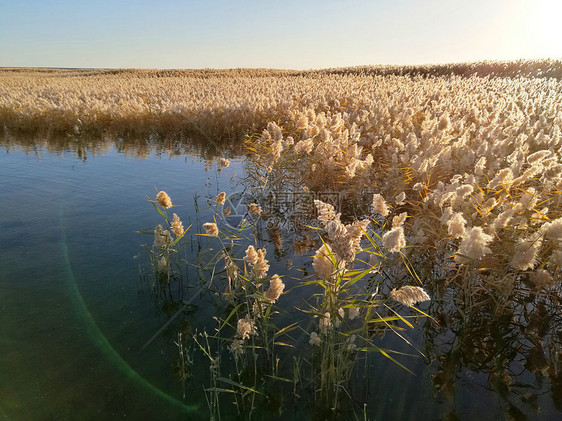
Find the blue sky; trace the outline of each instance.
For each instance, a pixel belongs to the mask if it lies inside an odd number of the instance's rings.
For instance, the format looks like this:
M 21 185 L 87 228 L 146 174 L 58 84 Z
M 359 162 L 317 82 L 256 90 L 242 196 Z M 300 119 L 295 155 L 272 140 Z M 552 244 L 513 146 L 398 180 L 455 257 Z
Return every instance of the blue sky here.
M 562 15 L 562 0 L 437 0 L 339 1 L 271 0 L 249 1 L 99 0 L 95 1 L 45 0 L 40 1 L 0 0 L 0 67 L 98 67 L 121 68 L 225 68 L 248 67 L 303 69 L 376 64 L 419 64 L 527 58 L 562 58 L 562 26 L 558 21 Z

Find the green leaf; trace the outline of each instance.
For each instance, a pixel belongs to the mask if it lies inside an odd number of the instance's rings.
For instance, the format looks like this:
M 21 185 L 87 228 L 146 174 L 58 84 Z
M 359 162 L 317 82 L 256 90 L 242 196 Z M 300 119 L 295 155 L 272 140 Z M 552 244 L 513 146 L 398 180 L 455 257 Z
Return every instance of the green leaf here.
M 298 322 L 296 322 L 283 328 L 278 331 L 274 334 L 274 337 L 279 336 L 285 333 L 289 332 L 293 330 L 298 327 Z
M 245 305 L 245 303 L 240 303 L 242 304 L 237 305 L 229 314 L 222 324 L 219 328 L 218 331 L 221 331 L 226 324 L 228 324 L 228 322 L 230 319 L 237 311 L 241 306 Z
M 388 352 L 392 352 L 375 346 L 370 346 L 372 347 L 358 348 L 357 347 L 357 351 L 362 352 L 378 352 L 380 353 L 391 361 L 405 370 L 412 374 L 414 374 L 414 373 L 391 356 L 390 356 Z
M 294 346 L 290 344 L 288 344 L 281 342 L 274 342 L 274 345 L 284 346 L 287 347 L 294 348 Z
M 167 216 L 158 206 L 155 202 L 150 200 L 150 201 L 155 208 L 159 213 L 165 220 L 168 225 L 169 225 L 169 222 Z

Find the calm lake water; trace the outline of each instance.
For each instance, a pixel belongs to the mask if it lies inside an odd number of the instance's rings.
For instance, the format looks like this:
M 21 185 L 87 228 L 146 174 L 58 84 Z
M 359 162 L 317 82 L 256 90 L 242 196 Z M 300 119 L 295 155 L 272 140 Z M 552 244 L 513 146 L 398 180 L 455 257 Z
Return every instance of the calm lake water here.
M 171 364 L 177 359 L 176 330 L 162 328 L 178 310 L 152 294 L 147 274 L 151 270 L 143 244 L 151 245 L 152 238 L 136 232 L 160 224 L 158 215 L 147 199 L 154 198 L 156 189 L 168 191 L 185 226 L 192 224 L 193 241 L 184 250 L 188 259 L 195 262 L 211 246 L 207 238 L 194 236 L 213 217 L 206 198 L 214 198 L 220 191 L 238 191 L 244 174 L 244 159 L 229 157 L 234 163 L 219 172 L 212 153 L 227 156 L 228 151 L 210 151 L 177 143 L 161 147 L 113 142 L 84 145 L 68 140 L 61 143 L 7 138 L 0 139 L 0 185 L 3 195 L 0 206 L 0 420 L 91 419 L 208 419 L 208 408 L 203 389 L 209 386 L 201 368 L 187 382 L 185 399 L 182 385 L 175 379 Z M 424 358 L 395 336 L 385 336 L 379 345 L 415 355 L 400 359 L 413 375 L 376 354 L 360 370 L 369 377 L 353 418 L 363 419 L 363 403 L 367 404 L 368 419 L 562 419 L 562 368 L 559 349 L 550 349 L 547 339 L 560 333 L 549 328 L 541 334 L 520 336 L 510 318 L 495 331 L 480 332 L 483 344 L 476 353 L 474 338 L 466 334 L 469 324 L 456 331 L 446 316 L 433 322 L 423 321 L 407 335 L 410 341 L 428 357 Z M 289 275 L 296 269 L 310 267 L 310 257 L 292 256 L 289 246 L 277 254 L 271 245 L 267 246 L 273 273 Z M 214 330 L 212 297 L 181 313 L 196 329 Z M 263 410 L 255 418 L 323 419 L 309 401 L 297 406 L 289 404 L 281 412 Z M 202 274 L 192 265 L 186 269 L 184 290 L 170 292 L 186 301 L 199 292 L 194 286 Z M 530 300 L 522 306 L 551 318 L 553 299 L 545 310 Z M 511 374 L 509 381 L 503 381 L 494 366 L 507 369 Z M 433 303 L 421 307 L 430 314 L 443 307 Z M 223 414 L 224 419 L 237 418 L 235 414 Z

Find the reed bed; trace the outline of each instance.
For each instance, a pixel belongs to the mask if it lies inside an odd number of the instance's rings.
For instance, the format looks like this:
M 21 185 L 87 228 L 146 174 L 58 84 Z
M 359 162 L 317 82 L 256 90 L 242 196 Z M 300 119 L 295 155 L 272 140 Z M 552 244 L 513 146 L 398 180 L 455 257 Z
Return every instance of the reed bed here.
M 326 111 L 304 106 L 293 111 L 292 119 L 283 126 L 273 123 L 248 143 L 257 167 L 261 169 L 261 177 L 272 185 L 290 175 L 297 187 L 316 192 L 328 190 L 340 194 L 344 214 L 360 216 L 371 209 L 378 214 L 383 246 L 391 253 L 405 248 L 413 259 L 431 252 L 437 270 L 479 270 L 478 280 L 494 283 L 497 277 L 526 275 L 536 287 L 552 285 L 558 280 L 562 253 L 561 161 L 562 133 L 562 83 L 554 79 L 462 78 L 454 77 L 406 80 L 398 77 L 374 78 L 377 87 L 365 86 L 363 97 L 347 97 L 350 102 L 338 103 L 338 109 Z
M 0 123 L 4 128 L 31 133 L 83 135 L 88 134 L 102 134 L 144 136 L 156 134 L 163 137 L 197 133 L 215 141 L 228 139 L 238 141 L 242 135 L 260 131 L 271 121 L 282 124 L 291 121 L 294 112 L 311 108 L 318 112 L 350 111 L 353 106 L 356 112 L 375 112 L 382 104 L 373 109 L 373 100 L 384 92 L 405 93 L 414 83 L 416 94 L 432 96 L 442 90 L 446 81 L 457 76 L 464 80 L 471 75 L 477 79 L 463 88 L 469 90 L 479 82 L 488 83 L 483 77 L 537 79 L 537 84 L 550 79 L 561 80 L 562 63 L 558 60 L 512 62 L 487 62 L 432 66 L 371 66 L 311 71 L 272 70 L 266 69 L 198 70 L 10 69 L 0 69 Z
M 432 299 L 420 285 L 409 285 L 390 289 L 383 279 L 374 275 L 383 264 L 368 262 L 370 255 L 386 261 L 386 254 L 377 244 L 378 235 L 371 230 L 369 218 L 350 224 L 343 224 L 333 206 L 318 200 L 314 202 L 317 215 L 309 215 L 310 222 L 317 221 L 317 242 L 323 244 L 305 264 L 314 272 L 307 275 L 301 272 L 299 277 L 274 274 L 270 269 L 267 243 L 263 241 L 264 219 L 262 206 L 252 202 L 244 203 L 247 209 L 246 217 L 237 228 L 228 223 L 225 205 L 228 197 L 224 191 L 208 201 L 213 213 L 212 221 L 201 223 L 199 233 L 190 233 L 174 210 L 175 206 L 167 192 L 160 191 L 151 202 L 164 222 L 142 233 L 153 235 L 152 247 L 147 246 L 152 268 L 152 291 L 159 304 L 174 303 L 179 309 L 166 326 L 182 313 L 188 304 L 202 305 L 211 297 L 216 309 L 211 320 L 197 321 L 196 317 L 179 319 L 177 341 L 179 357 L 173 365 L 174 373 L 184 387 L 195 379 L 194 370 L 200 372 L 202 366 L 208 367 L 208 374 L 197 378 L 197 386 L 203 384 L 211 419 L 219 419 L 226 414 L 236 413 L 244 419 L 261 418 L 271 409 L 272 400 L 283 390 L 285 403 L 274 410 L 280 414 L 288 410 L 286 406 L 303 400 L 311 404 L 327 418 L 346 416 L 359 409 L 352 403 L 351 378 L 358 363 L 367 364 L 369 354 L 377 354 L 400 366 L 400 353 L 379 346 L 379 337 L 393 331 L 401 338 L 407 328 L 413 328 L 413 323 L 426 314 L 414 306 Z M 196 266 L 201 275 L 198 283 L 188 286 L 198 290 L 190 294 L 189 303 L 184 300 L 181 274 L 186 265 Z M 199 255 L 181 256 L 183 242 L 199 244 Z M 206 326 L 203 331 L 187 332 L 184 325 Z M 310 295 L 304 298 L 298 291 L 308 288 Z M 365 381 L 365 377 L 356 373 L 357 381 Z M 229 166 L 228 160 L 222 160 L 221 166 Z
M 230 192 L 216 198 L 215 219 L 202 226 L 218 252 L 207 266 L 226 283 L 217 294 L 228 303 L 228 312 L 216 315 L 216 331 L 178 339 L 182 368 L 195 347 L 208 358 L 211 386 L 206 389 L 210 412 L 219 420 L 223 394 L 233 395 L 237 408 L 251 416 L 267 387 L 257 374 L 263 372 L 275 383 L 289 384 L 298 396 L 305 376 L 316 400 L 335 411 L 339 406 L 357 356 L 374 351 L 392 359 L 391 352 L 378 348 L 375 333 L 411 324 L 398 305 L 425 317 L 409 307 L 428 298 L 447 335 L 447 320 L 481 333 L 486 320 L 520 320 L 523 331 L 532 324 L 531 306 L 553 315 L 560 301 L 560 269 L 562 265 L 562 62 L 548 61 L 405 67 L 371 67 L 302 72 L 261 70 L 203 71 L 3 70 L 0 74 L 0 121 L 6 131 L 37 131 L 46 133 L 136 135 L 166 137 L 195 133 L 212 142 L 245 140 L 248 176 L 254 187 L 246 214 L 252 233 L 227 227 L 223 220 L 226 210 L 218 208 Z M 258 246 L 258 239 L 269 238 L 277 251 L 286 239 L 277 222 L 290 221 L 296 228 L 288 238 L 295 248 L 307 249 L 313 270 L 301 283 L 317 290 L 300 309 L 314 321 L 305 326 L 277 324 L 284 295 L 291 293 L 282 275 L 270 274 L 266 249 Z M 163 285 L 172 281 L 175 246 L 183 237 L 169 233 L 180 226 L 165 202 L 153 201 L 165 223 L 154 231 L 155 243 L 151 250 L 156 280 Z M 533 352 L 558 354 L 562 346 L 557 318 L 543 336 L 529 332 L 528 338 L 546 343 L 534 346 Z M 287 371 L 279 370 L 277 358 L 288 356 L 285 348 L 299 349 L 298 331 L 306 336 L 307 352 Z M 451 397 L 454 373 L 446 372 L 448 354 L 433 353 L 446 362 L 434 381 Z M 515 382 L 513 372 L 491 372 L 500 388 Z M 277 208 L 270 198 L 289 196 L 307 202 Z M 228 375 L 220 364 L 229 354 L 237 369 Z M 496 357 L 483 342 L 479 355 Z M 277 218 L 264 235 L 259 224 Z M 326 195 L 337 198 L 337 205 L 320 199 Z M 559 370 L 550 370 L 553 384 L 559 379 Z M 517 336 L 513 342 L 528 345 L 527 338 Z M 467 334 L 465 341 L 478 344 L 476 336 Z

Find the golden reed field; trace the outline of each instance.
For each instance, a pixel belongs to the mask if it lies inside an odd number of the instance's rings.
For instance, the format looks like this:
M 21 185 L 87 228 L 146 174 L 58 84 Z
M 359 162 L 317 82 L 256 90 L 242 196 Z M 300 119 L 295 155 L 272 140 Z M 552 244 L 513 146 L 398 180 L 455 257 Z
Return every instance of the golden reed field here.
M 306 189 L 332 188 L 342 193 L 345 202 L 355 200 L 360 192 L 374 192 L 373 210 L 382 216 L 381 227 L 394 232 L 395 243 L 388 243 L 388 250 L 433 251 L 446 242 L 455 256 L 446 263 L 448 268 L 460 266 L 487 270 L 478 275 L 503 283 L 525 271 L 537 285 L 551 284 L 558 277 L 562 259 L 561 187 L 562 61 L 494 62 L 436 66 L 400 67 L 382 66 L 314 71 L 238 70 L 90 70 L 8 69 L 0 70 L 0 121 L 6 131 L 79 135 L 155 135 L 163 137 L 194 133 L 213 141 L 247 141 L 255 163 L 261 164 L 270 178 L 290 167 L 299 173 Z M 399 223 L 392 226 L 392 217 L 405 214 Z

